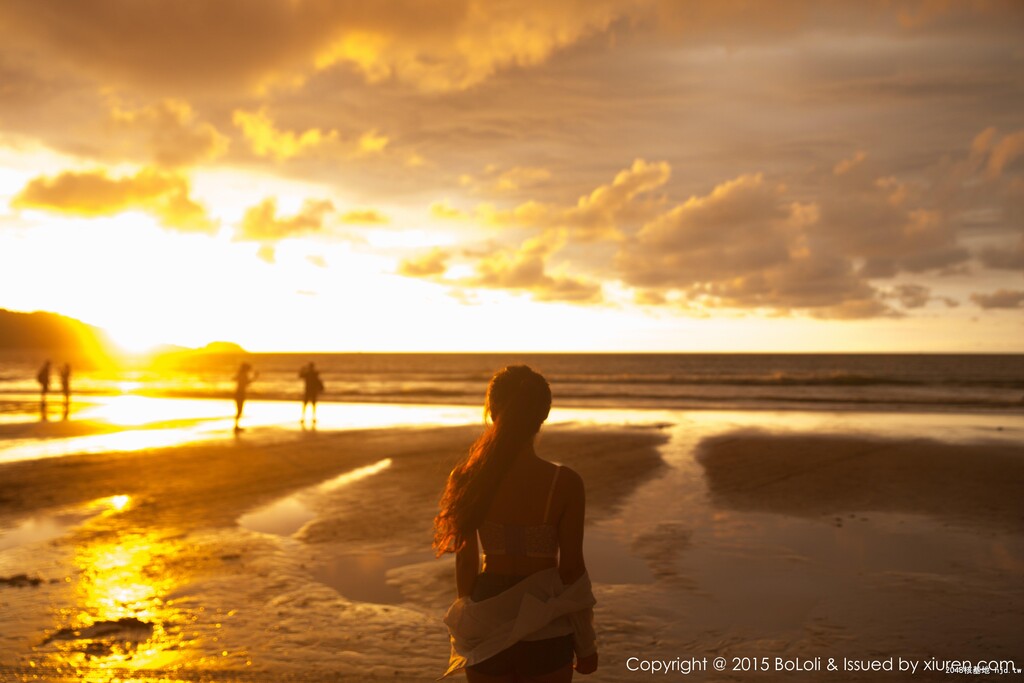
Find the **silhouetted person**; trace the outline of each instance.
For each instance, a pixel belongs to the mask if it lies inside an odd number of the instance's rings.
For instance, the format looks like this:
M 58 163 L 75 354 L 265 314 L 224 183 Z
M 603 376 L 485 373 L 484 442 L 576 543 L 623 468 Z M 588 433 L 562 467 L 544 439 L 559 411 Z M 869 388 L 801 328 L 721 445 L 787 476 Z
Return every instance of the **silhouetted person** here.
M 71 391 L 70 387 L 71 371 L 70 363 L 64 363 L 60 369 L 59 374 L 62 392 L 64 397 L 63 419 L 67 420 L 69 415 L 70 405 L 70 395 Z
M 40 412 L 42 421 L 47 419 L 47 397 L 50 386 L 50 373 L 51 363 L 48 358 L 40 369 L 37 375 L 37 381 L 40 386 L 41 395 L 40 400 Z
M 242 363 L 237 372 L 235 378 L 236 382 L 235 401 L 236 402 L 235 431 L 241 431 L 239 424 L 240 417 L 241 417 L 248 387 L 258 376 L 257 372 L 253 371 L 249 363 Z
M 307 404 L 312 404 L 312 423 L 315 425 L 317 421 L 316 413 L 317 409 L 317 402 L 319 395 L 324 391 L 324 386 L 319 374 L 315 367 L 314 363 L 310 362 L 299 371 L 299 378 L 304 379 L 304 391 L 302 409 L 302 423 L 305 424 Z

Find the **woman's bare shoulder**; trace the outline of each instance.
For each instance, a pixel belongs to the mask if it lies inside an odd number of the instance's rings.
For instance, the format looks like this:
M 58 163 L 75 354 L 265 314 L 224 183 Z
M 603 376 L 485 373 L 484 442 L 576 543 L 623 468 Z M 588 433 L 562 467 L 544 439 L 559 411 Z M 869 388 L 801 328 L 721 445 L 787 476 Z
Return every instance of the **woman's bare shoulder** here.
M 560 465 L 558 474 L 560 486 L 564 486 L 564 490 L 572 492 L 582 492 L 584 488 L 583 478 L 574 470 L 568 466 Z

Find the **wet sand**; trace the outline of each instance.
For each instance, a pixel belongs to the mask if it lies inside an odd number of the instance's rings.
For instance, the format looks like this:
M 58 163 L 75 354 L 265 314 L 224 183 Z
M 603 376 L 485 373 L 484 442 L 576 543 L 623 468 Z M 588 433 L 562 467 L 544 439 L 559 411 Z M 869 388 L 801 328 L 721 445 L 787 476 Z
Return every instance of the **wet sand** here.
M 650 674 L 628 669 L 641 661 L 727 658 L 727 671 L 693 671 L 699 680 L 880 680 L 910 680 L 898 673 L 759 673 L 732 669 L 733 658 L 825 659 L 829 657 L 933 659 L 998 658 L 1024 663 L 1024 531 L 1020 524 L 1024 421 L 974 417 L 651 412 L 642 423 L 597 413 L 590 423 L 546 426 L 537 450 L 580 471 L 588 491 L 587 558 L 598 599 L 597 618 L 602 665 L 590 681 L 650 680 Z M 432 680 L 444 669 L 448 643 L 440 617 L 454 593 L 452 558 L 434 559 L 430 551 L 430 524 L 444 477 L 480 429 L 473 426 L 304 431 L 263 428 L 171 448 L 57 457 L 0 464 L 0 678 L 16 680 L 238 680 Z M 917 671 L 913 680 L 949 680 Z
M 951 444 L 928 439 L 905 440 L 806 435 L 800 436 L 740 432 L 705 439 L 698 448 L 698 459 L 705 471 L 713 501 L 740 510 L 773 512 L 811 517 L 856 512 L 878 512 L 918 514 L 982 529 L 993 527 L 1024 534 L 1024 447 L 999 443 Z
M 424 564 L 439 598 L 452 598 L 451 559 L 433 560 L 430 550 L 432 516 L 447 473 L 479 431 L 476 426 L 301 433 L 276 439 L 257 434 L 165 449 L 22 461 L 0 466 L 0 527 L 13 542 L 0 556 L 0 602 L 6 617 L 0 628 L 0 673 L 25 676 L 30 670 L 71 671 L 78 677 L 119 667 L 167 672 L 182 667 L 178 675 L 212 671 L 246 680 L 274 680 L 286 675 L 320 680 L 345 675 L 366 679 L 431 680 L 444 661 L 448 642 L 433 601 L 389 606 L 354 600 L 332 588 L 331 571 L 352 574 L 337 558 L 372 563 L 400 556 Z M 546 428 L 542 448 L 579 471 L 591 484 L 591 515 L 609 516 L 630 492 L 665 466 L 656 448 L 667 439 L 658 429 L 577 427 L 569 425 Z M 296 492 L 306 492 L 313 519 L 292 533 L 280 536 L 248 530 L 238 520 Z M 423 644 L 414 652 L 394 657 L 394 639 Z M 345 483 L 345 473 L 370 472 Z M 341 474 L 341 485 L 322 488 Z M 359 571 L 373 579 L 374 566 Z

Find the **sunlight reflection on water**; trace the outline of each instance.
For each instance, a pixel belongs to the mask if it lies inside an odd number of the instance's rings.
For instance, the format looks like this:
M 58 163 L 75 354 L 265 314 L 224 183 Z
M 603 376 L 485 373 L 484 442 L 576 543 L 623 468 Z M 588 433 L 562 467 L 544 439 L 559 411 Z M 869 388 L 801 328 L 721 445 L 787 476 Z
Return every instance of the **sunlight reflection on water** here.
M 166 447 L 194 442 L 233 438 L 233 403 L 225 400 L 169 398 L 125 395 L 95 398 L 95 403 L 74 413 L 75 421 L 115 427 L 117 431 L 59 438 L 43 429 L 34 437 L 0 440 L 0 463 L 89 453 L 122 452 Z M 314 427 L 300 423 L 301 407 L 297 402 L 279 401 L 252 401 L 246 404 L 241 423 L 245 438 L 260 438 L 271 434 L 309 430 L 365 429 L 410 426 L 450 426 L 482 423 L 481 408 L 473 406 L 426 405 L 369 403 L 365 404 L 324 403 L 319 406 L 318 424 Z M 671 420 L 674 412 L 653 410 L 565 409 L 555 408 L 549 419 L 550 424 L 573 422 L 590 423 L 646 424 Z
M 164 668 L 181 658 L 186 639 L 180 627 L 188 620 L 166 600 L 179 582 L 178 573 L 163 560 L 180 552 L 181 540 L 168 540 L 144 533 L 121 534 L 116 540 L 86 544 L 77 547 L 74 562 L 79 574 L 75 588 L 77 610 L 61 610 L 56 632 L 49 637 L 56 649 L 51 658 L 79 670 L 83 680 L 106 680 L 104 670 Z

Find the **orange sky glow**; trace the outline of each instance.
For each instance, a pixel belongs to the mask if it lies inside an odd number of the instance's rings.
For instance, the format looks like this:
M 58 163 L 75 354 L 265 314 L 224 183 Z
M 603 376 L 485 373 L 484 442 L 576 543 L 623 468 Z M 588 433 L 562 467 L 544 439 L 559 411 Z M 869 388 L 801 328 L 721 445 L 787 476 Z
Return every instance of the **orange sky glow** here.
M 55 311 L 106 328 L 129 349 L 167 342 L 195 347 L 222 338 L 257 351 L 883 351 L 1024 352 L 1024 5 L 1016 0 L 810 2 L 624 0 L 391 2 L 351 3 L 303 0 L 258 3 L 11 0 L 0 5 L 0 308 Z

